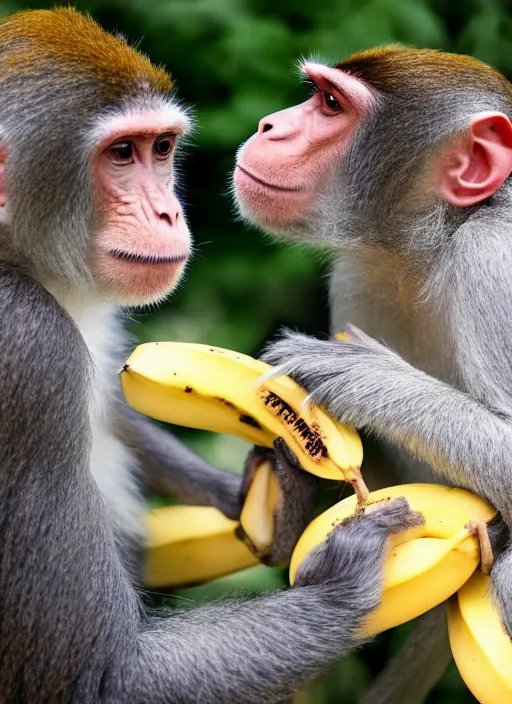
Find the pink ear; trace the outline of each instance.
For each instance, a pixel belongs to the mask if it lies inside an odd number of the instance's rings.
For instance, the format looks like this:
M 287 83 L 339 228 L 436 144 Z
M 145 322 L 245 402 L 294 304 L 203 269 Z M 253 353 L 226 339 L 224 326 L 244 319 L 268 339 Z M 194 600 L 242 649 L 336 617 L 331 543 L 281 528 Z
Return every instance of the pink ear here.
M 474 205 L 490 197 L 501 187 L 512 171 L 512 124 L 508 117 L 501 113 L 486 112 L 475 116 L 472 120 L 465 139 L 457 144 L 450 146 L 444 156 L 442 164 L 442 170 L 439 186 L 439 194 L 447 202 L 460 207 Z

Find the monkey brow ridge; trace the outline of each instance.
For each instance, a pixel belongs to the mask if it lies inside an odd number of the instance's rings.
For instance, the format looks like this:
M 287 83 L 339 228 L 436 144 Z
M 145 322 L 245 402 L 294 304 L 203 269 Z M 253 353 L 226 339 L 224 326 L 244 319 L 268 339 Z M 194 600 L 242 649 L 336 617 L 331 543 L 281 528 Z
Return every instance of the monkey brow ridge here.
M 114 94 L 119 91 L 124 93 L 143 84 L 157 93 L 169 93 L 173 87 L 173 82 L 169 74 L 161 67 L 153 65 L 146 56 L 129 46 L 123 38 L 106 32 L 90 17 L 78 12 L 72 8 L 58 8 L 53 10 L 35 10 L 18 12 L 0 21 L 0 41 L 9 56 L 9 67 L 27 72 L 36 72 L 47 66 L 49 60 L 54 59 L 62 71 L 87 74 L 110 86 Z

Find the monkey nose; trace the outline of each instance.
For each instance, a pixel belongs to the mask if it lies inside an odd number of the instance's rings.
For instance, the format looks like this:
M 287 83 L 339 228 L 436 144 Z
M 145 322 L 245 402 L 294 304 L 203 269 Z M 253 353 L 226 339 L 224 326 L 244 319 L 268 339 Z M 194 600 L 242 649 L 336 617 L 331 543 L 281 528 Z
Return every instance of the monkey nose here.
M 159 219 L 167 223 L 171 226 L 177 225 L 180 215 L 179 211 L 178 211 L 171 215 L 169 212 L 163 212 L 159 212 L 158 215 Z
M 183 216 L 181 210 L 179 203 L 174 193 L 163 193 L 153 193 L 149 195 L 149 203 L 152 208 L 154 214 L 163 226 L 176 227 Z
M 262 134 L 271 130 L 272 130 L 273 126 L 269 120 L 267 119 L 269 118 L 264 118 L 259 122 L 258 129 L 258 134 Z
M 265 138 L 273 141 L 287 139 L 295 137 L 301 129 L 302 122 L 302 111 L 295 108 L 289 108 L 267 116 L 261 119 L 258 125 L 258 136 L 265 135 Z

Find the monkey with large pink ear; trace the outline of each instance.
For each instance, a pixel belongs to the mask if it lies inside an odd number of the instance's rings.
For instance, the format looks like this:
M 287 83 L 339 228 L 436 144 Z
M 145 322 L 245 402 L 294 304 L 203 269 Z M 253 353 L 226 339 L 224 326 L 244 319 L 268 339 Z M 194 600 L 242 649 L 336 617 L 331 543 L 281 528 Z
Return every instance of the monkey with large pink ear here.
M 183 501 L 214 505 L 237 519 L 243 498 L 241 477 L 210 466 L 150 421 L 129 410 L 120 398 L 118 371 L 126 356 L 119 306 L 155 302 L 170 294 L 183 272 L 190 253 L 190 238 L 180 201 L 176 198 L 174 156 L 190 117 L 175 98 L 171 78 L 118 36 L 106 34 L 90 19 L 71 9 L 23 12 L 0 20 L 0 701 L 6 704 L 118 704 L 259 703 L 283 701 L 359 642 L 363 619 L 379 604 L 388 535 L 420 522 L 403 499 L 333 532 L 327 542 L 307 558 L 293 588 L 245 600 L 241 598 L 170 614 L 148 612 L 140 600 L 136 559 L 143 537 L 143 488 L 151 487 L 175 494 Z M 265 456 L 294 493 L 306 474 L 280 445 Z
M 512 87 L 498 72 L 472 58 L 394 46 L 355 54 L 333 68 L 308 62 L 302 68 L 313 90 L 310 98 L 299 105 L 261 119 L 257 133 L 239 150 L 234 180 L 239 210 L 246 219 L 279 236 L 331 246 L 334 258 L 330 290 L 333 332 L 348 330 L 349 338 L 342 341 L 316 339 L 289 331 L 268 348 L 265 359 L 296 379 L 328 412 L 376 440 L 379 449 L 363 467 L 365 478 L 373 485 L 412 480 L 444 481 L 473 490 L 497 507 L 508 527 L 512 526 L 512 185 Z M 366 698 L 365 704 L 421 702 L 449 659 L 443 613 L 427 615 L 420 635 L 413 635 L 411 657 L 401 655 Z M 504 623 L 512 634 L 512 547 L 498 555 L 491 574 Z

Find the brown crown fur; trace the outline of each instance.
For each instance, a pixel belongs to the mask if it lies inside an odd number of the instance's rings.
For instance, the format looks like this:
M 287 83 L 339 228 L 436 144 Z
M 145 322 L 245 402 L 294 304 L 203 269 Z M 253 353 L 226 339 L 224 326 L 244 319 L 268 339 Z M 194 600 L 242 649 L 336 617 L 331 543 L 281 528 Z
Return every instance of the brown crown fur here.
M 351 55 L 335 67 L 366 82 L 382 92 L 398 92 L 416 89 L 423 91 L 432 88 L 438 90 L 441 85 L 446 89 L 461 88 L 488 91 L 495 91 L 512 101 L 512 88 L 510 82 L 499 72 L 487 65 L 469 56 L 446 53 L 428 49 L 413 49 L 397 45 L 391 45 L 385 47 L 362 51 Z
M 61 72 L 90 76 L 109 86 L 113 95 L 125 95 L 127 91 L 139 88 L 146 91 L 168 94 L 173 88 L 173 81 L 163 68 L 154 66 L 144 55 L 132 48 L 120 37 L 107 33 L 91 18 L 71 8 L 60 8 L 52 10 L 42 10 L 24 11 L 11 15 L 0 21 L 0 53 L 7 51 L 9 66 L 17 73 L 34 73 L 55 63 Z

